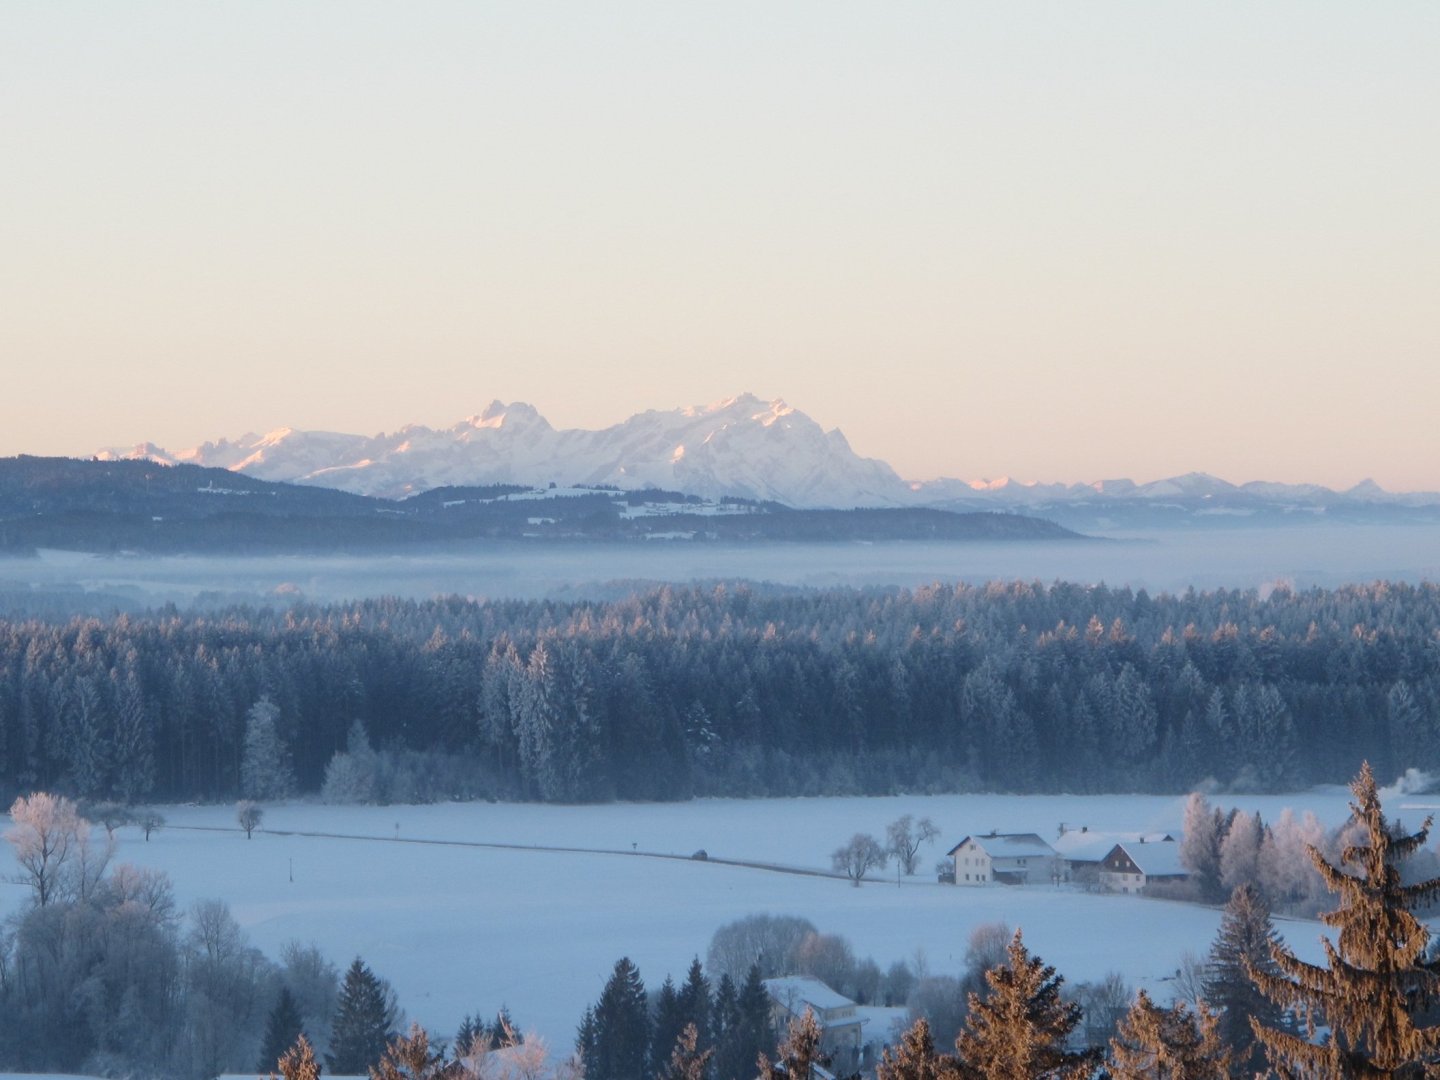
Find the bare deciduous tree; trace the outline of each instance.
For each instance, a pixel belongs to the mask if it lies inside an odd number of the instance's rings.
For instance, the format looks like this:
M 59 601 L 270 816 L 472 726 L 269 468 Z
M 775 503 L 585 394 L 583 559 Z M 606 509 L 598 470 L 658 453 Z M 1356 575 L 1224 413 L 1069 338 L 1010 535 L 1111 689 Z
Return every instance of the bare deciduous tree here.
M 250 839 L 254 830 L 259 827 L 263 819 L 263 809 L 251 800 L 242 800 L 236 804 L 236 819 L 241 828 L 245 831 L 246 838 Z
M 856 887 L 871 869 L 883 869 L 887 861 L 887 854 L 876 838 L 868 834 L 857 833 L 846 843 L 832 853 L 832 864 L 835 871 L 845 873 Z
M 941 834 L 938 828 L 927 816 L 917 822 L 908 813 L 887 826 L 888 853 L 895 856 L 906 876 L 915 874 L 920 846 L 925 843 L 932 843 Z

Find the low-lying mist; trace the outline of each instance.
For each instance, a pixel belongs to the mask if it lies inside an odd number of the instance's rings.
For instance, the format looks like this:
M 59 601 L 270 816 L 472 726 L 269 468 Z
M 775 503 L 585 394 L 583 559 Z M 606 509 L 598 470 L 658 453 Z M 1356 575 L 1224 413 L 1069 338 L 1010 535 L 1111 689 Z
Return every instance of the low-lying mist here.
M 104 556 L 48 551 L 33 559 L 0 560 L 0 610 L 14 613 L 32 606 L 74 611 L 140 608 L 170 603 L 185 607 L 237 603 L 288 603 L 296 600 L 333 601 L 388 595 L 417 598 L 454 594 L 482 598 L 615 597 L 647 584 L 742 579 L 800 587 L 915 586 L 936 581 L 1057 580 L 1143 588 L 1153 593 L 1216 588 L 1267 589 L 1281 583 L 1300 588 L 1382 580 L 1414 582 L 1440 579 L 1440 526 L 1319 526 L 1311 527 L 1149 532 L 1095 542 L 942 542 L 713 544 L 701 542 L 478 544 L 463 550 L 380 556 L 160 557 Z

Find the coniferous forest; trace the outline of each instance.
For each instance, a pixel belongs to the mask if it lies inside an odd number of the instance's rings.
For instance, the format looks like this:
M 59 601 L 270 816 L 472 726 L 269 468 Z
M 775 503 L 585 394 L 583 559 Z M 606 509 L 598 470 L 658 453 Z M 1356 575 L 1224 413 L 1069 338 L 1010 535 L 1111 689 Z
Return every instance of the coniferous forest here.
M 955 791 L 1183 791 L 1210 777 L 1237 790 L 1279 790 L 1346 779 L 1367 758 L 1381 777 L 1440 764 L 1440 586 L 1379 584 L 1330 590 L 1223 591 L 1153 596 L 1120 588 L 1022 584 L 894 590 L 797 591 L 752 587 L 659 588 L 619 602 L 367 601 L 338 605 L 0 622 L 0 788 L 126 801 L 276 797 L 286 790 L 248 791 L 248 775 L 339 798 L 410 800 L 482 796 L 546 800 L 681 799 L 696 795 L 846 794 Z

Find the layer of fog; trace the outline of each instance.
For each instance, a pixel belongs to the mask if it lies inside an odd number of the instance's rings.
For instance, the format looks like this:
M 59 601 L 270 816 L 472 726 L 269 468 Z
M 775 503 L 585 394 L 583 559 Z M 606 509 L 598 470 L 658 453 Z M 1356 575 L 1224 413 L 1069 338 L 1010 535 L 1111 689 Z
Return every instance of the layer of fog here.
M 645 583 L 746 579 L 796 586 L 915 586 L 938 581 L 1059 580 L 1173 592 L 1221 587 L 1268 590 L 1281 582 L 1295 588 L 1362 582 L 1440 580 L 1440 526 L 1325 526 L 1309 528 L 1236 529 L 1195 532 L 1162 531 L 1096 542 L 944 542 L 716 544 L 685 542 L 606 544 L 477 544 L 469 550 L 385 556 L 118 557 L 47 551 L 38 558 L 0 560 L 0 593 L 12 600 L 23 593 L 112 595 L 132 606 L 296 600 L 326 601 L 386 595 L 420 598 L 446 594 L 491 598 L 610 597 Z

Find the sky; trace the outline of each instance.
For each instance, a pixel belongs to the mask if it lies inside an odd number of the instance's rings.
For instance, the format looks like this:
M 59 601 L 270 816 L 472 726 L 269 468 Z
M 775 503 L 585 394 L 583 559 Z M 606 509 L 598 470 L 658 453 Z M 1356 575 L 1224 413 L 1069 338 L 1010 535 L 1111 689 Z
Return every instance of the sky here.
M 0 60 L 0 453 L 78 454 L 150 440 L 170 448 L 282 426 L 366 433 L 452 424 L 496 399 L 530 401 L 557 427 L 604 427 L 643 409 L 706 403 L 746 391 L 787 401 L 909 478 L 1150 479 L 1201 469 L 1237 482 L 1261 479 L 1440 491 L 1440 4 L 1416 2 L 1124 3 L 573 2 L 93 3 L 9 0 Z

